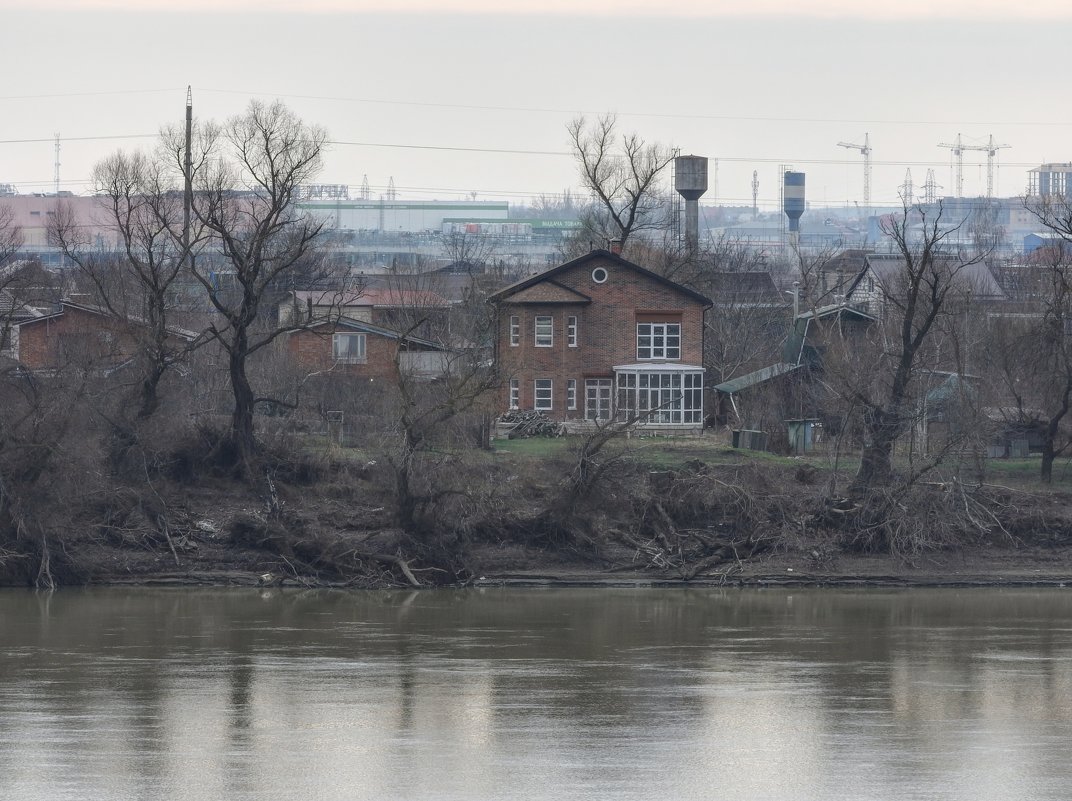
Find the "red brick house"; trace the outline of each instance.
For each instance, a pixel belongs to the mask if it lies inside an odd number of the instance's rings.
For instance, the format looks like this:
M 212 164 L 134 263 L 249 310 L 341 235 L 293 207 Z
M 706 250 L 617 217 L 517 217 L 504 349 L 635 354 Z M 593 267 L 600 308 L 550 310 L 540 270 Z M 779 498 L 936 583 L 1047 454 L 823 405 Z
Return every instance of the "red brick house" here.
M 712 303 L 707 297 L 602 249 L 596 251 L 495 292 L 489 299 L 497 308 L 498 324 L 496 359 L 504 377 L 502 408 L 536 409 L 559 421 L 626 419 L 641 415 L 639 425 L 669 429 L 696 428 L 703 426 L 703 351 L 704 315 Z
M 447 349 L 438 343 L 418 337 L 404 334 L 367 322 L 344 317 L 287 334 L 285 348 L 292 363 L 305 372 L 326 372 L 373 379 L 391 379 L 395 377 L 394 355 L 399 352 L 399 365 L 405 375 L 432 378 L 443 374 L 446 368 Z
M 24 367 L 33 371 L 55 371 L 69 368 L 107 372 L 131 360 L 138 353 L 138 341 L 133 329 L 143 324 L 137 320 L 120 318 L 98 307 L 62 301 L 55 311 L 21 321 L 12 326 L 9 354 Z M 194 341 L 196 333 L 172 327 L 168 332 L 179 340 Z

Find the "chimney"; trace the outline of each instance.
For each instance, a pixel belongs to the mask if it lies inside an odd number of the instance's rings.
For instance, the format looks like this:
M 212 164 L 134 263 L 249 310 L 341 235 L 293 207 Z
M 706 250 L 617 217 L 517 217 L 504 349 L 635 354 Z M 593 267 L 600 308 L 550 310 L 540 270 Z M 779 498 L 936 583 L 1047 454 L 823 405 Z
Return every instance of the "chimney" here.
M 617 255 L 621 255 L 622 249 L 622 241 L 619 239 L 611 239 L 609 245 L 610 252 Z

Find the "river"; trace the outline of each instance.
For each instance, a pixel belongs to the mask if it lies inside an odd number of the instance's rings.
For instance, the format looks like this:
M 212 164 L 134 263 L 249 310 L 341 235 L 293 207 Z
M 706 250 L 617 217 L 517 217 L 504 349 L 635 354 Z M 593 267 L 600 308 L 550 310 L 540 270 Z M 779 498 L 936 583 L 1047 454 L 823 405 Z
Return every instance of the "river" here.
M 927 590 L 487 589 L 416 592 L 98 589 L 38 593 L 0 590 L 0 797 L 7 801 L 296 798 L 473 801 L 509 799 L 808 799 L 970 799 L 1026 801 L 1069 798 L 1072 793 L 1072 590 Z

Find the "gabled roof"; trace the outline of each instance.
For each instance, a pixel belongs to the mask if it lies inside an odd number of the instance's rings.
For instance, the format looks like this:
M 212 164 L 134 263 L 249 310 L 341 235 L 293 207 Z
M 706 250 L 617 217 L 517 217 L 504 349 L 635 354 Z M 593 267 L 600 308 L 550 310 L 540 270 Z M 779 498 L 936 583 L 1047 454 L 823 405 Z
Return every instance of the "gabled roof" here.
M 425 308 L 448 307 L 450 303 L 439 294 L 426 290 L 367 286 L 359 289 L 348 290 L 336 289 L 310 290 L 296 290 L 291 293 L 293 302 L 303 306 L 310 302 L 315 306 L 364 306 L 378 308 L 394 308 L 398 307 Z
M 618 266 L 637 272 L 653 281 L 678 292 L 708 307 L 714 303 L 704 295 L 644 268 L 623 258 L 619 255 L 606 250 L 594 250 L 589 253 L 558 266 L 510 285 L 488 297 L 488 301 L 494 303 L 506 301 L 521 291 L 586 263 L 598 260 L 606 260 Z
M 146 321 L 142 318 L 135 316 L 131 316 L 124 318 L 118 317 L 106 308 L 92 305 L 72 302 L 64 300 L 60 302 L 58 310 L 29 319 L 14 322 L 13 324 L 19 327 L 29 326 L 42 322 L 62 317 L 67 309 L 72 309 L 112 319 L 122 323 L 132 323 L 138 325 L 147 325 Z M 195 332 L 169 325 L 166 330 L 168 334 L 190 341 L 196 340 L 199 335 Z
M 985 263 L 981 261 L 963 265 L 955 256 L 938 254 L 933 259 L 947 264 L 956 269 L 954 282 L 958 288 L 970 289 L 977 298 L 1005 299 L 1006 295 Z M 866 258 L 865 266 L 854 279 L 846 294 L 851 296 L 870 270 L 882 287 L 889 289 L 898 276 L 903 273 L 906 263 L 903 256 L 896 254 L 869 254 Z
M 327 321 L 311 326 L 313 328 L 329 325 L 335 328 L 342 327 L 356 332 L 367 333 L 421 346 L 432 350 L 445 351 L 450 350 L 445 346 L 431 340 L 406 334 L 366 322 L 346 317 L 341 317 L 337 320 Z
M 41 312 L 34 308 L 17 300 L 13 294 L 4 288 L 0 293 L 0 318 L 14 321 L 34 318 L 42 316 Z
M 788 306 L 788 302 L 778 289 L 770 273 L 765 271 L 756 271 L 728 272 L 721 271 L 710 273 L 708 277 L 708 288 L 713 294 L 716 304 L 722 305 L 776 307 Z

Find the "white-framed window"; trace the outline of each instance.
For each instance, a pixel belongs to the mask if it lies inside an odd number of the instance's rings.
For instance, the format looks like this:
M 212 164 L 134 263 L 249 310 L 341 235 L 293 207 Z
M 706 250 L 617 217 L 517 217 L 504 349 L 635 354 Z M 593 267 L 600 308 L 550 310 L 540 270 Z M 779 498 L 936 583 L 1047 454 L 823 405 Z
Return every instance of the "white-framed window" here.
M 590 420 L 603 421 L 610 419 L 612 411 L 612 395 L 613 381 L 609 379 L 586 379 L 585 386 L 586 394 L 585 403 L 586 401 L 585 418 Z
M 550 316 L 536 316 L 534 325 L 535 331 L 535 347 L 552 347 L 553 343 L 553 318 Z
M 332 357 L 334 361 L 344 363 L 364 363 L 366 359 L 366 335 L 362 333 L 334 333 L 332 339 Z
M 592 280 L 596 283 L 601 284 L 606 282 L 608 278 L 608 271 L 602 267 L 597 267 L 592 272 Z
M 551 411 L 553 408 L 553 379 L 536 379 L 534 383 L 534 409 L 538 411 Z
M 513 378 L 515 379 L 510 379 L 509 388 L 509 409 L 514 410 L 519 409 L 520 393 L 520 386 L 519 379 Z
M 520 345 L 521 330 L 520 317 L 516 315 L 510 316 L 510 346 L 515 347 Z
M 577 381 L 574 379 L 567 379 L 566 404 L 568 410 L 577 410 Z
M 578 318 L 575 316 L 569 316 L 567 319 L 567 343 L 568 347 L 578 347 Z
M 680 323 L 637 323 L 637 360 L 666 359 L 671 360 L 680 358 L 681 328 Z
M 700 371 L 647 373 L 639 371 L 635 372 L 622 372 L 617 375 L 617 411 L 620 418 L 625 420 L 637 417 L 642 424 L 700 424 L 703 419 L 703 375 Z

